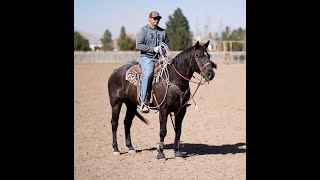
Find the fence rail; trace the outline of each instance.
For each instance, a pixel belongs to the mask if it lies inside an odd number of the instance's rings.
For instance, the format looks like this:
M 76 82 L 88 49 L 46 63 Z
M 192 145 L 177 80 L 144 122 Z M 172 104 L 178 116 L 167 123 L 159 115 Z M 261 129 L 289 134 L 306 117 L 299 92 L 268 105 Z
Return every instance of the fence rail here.
M 75 51 L 74 54 L 74 62 L 75 64 L 84 63 L 120 63 L 137 62 L 139 61 L 140 53 L 139 51 L 89 51 L 85 52 L 79 51 Z M 233 52 L 209 52 L 211 56 L 211 60 L 215 62 L 222 61 L 228 63 L 246 63 L 246 51 L 235 51 Z M 181 52 L 182 51 L 170 51 L 172 58 L 176 57 L 175 56 Z

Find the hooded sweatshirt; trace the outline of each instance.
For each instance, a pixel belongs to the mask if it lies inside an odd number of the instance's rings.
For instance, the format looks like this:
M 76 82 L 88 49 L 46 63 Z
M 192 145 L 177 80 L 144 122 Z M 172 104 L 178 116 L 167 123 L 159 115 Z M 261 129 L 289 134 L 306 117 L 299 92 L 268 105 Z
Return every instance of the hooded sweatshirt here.
M 148 23 L 147 25 L 141 28 L 137 36 L 136 41 L 136 49 L 140 50 L 141 54 L 140 56 L 143 57 L 153 58 L 155 56 L 155 58 L 159 58 L 155 55 L 157 54 L 154 52 L 154 47 L 159 46 L 160 46 L 160 43 L 163 42 L 169 47 L 169 39 L 168 41 L 166 30 L 163 29 L 159 27 L 158 26 L 152 29 L 152 28 Z

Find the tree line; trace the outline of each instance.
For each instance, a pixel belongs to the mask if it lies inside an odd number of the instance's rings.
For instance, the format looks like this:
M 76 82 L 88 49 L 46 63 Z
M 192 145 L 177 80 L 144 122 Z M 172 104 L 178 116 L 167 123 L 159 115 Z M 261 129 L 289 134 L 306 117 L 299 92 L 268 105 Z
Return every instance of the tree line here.
M 180 8 L 177 8 L 172 15 L 169 16 L 169 19 L 166 23 L 166 27 L 167 35 L 169 39 L 170 43 L 170 50 L 175 51 L 181 51 L 193 45 L 192 44 L 193 35 L 190 30 L 189 24 L 187 19 Z M 226 26 L 226 27 L 221 34 L 215 32 L 215 38 L 218 43 L 222 46 L 223 41 L 246 41 L 246 29 L 239 28 L 231 31 L 230 27 Z M 120 36 L 115 40 L 120 51 L 133 51 L 137 50 L 136 47 L 135 40 L 128 36 L 123 25 L 120 30 Z M 91 50 L 89 46 L 89 41 L 78 32 L 76 30 L 74 33 L 74 51 L 87 51 Z M 102 45 L 101 50 L 106 51 L 111 51 L 115 49 L 114 44 L 111 32 L 107 29 L 100 40 Z M 232 51 L 238 51 L 244 48 L 244 43 L 232 43 Z M 210 37 L 211 33 L 207 36 Z M 230 50 L 229 46 L 226 47 Z

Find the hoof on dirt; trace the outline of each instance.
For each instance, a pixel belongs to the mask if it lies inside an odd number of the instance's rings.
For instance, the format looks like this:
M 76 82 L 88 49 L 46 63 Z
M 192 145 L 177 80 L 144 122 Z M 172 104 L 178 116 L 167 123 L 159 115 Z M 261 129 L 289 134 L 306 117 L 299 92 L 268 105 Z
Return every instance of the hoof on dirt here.
M 120 156 L 120 152 L 117 151 L 112 153 L 114 154 L 112 155 L 116 156 Z
M 174 153 L 175 157 L 176 158 L 183 158 L 183 155 L 181 151 L 178 150 Z
M 157 159 L 160 160 L 165 160 L 165 156 L 163 152 L 159 152 L 157 156 Z
M 129 154 L 136 154 L 136 150 L 129 150 Z

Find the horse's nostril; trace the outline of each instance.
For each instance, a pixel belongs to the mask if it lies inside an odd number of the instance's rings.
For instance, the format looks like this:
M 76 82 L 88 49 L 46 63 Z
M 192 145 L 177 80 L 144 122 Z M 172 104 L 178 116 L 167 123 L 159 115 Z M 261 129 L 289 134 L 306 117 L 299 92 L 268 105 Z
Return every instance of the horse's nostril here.
M 214 73 L 208 73 L 208 77 L 211 81 L 213 79 L 214 75 Z

